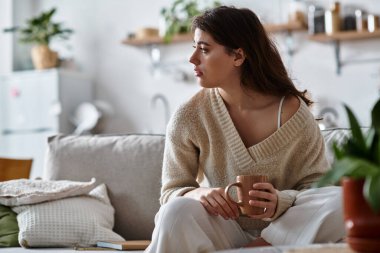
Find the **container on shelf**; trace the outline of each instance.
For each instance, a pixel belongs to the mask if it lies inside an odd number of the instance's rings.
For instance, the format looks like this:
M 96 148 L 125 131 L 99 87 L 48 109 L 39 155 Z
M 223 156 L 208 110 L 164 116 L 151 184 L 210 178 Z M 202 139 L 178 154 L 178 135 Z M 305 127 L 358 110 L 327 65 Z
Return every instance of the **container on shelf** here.
M 342 9 L 342 14 L 341 12 L 342 18 L 341 30 L 348 31 L 356 30 L 356 19 L 355 14 L 356 6 L 350 5 L 345 5 Z
M 308 9 L 308 33 L 312 35 L 315 34 L 320 33 L 324 33 L 325 31 L 325 22 L 324 15 L 325 11 L 322 7 L 314 5 L 310 5 Z
M 373 32 L 378 29 L 379 29 L 380 25 L 380 17 L 377 15 L 369 14 L 367 18 L 367 22 L 368 30 L 369 32 Z
M 307 24 L 306 15 L 306 11 L 307 9 L 305 3 L 301 2 L 303 1 L 298 1 L 294 0 L 290 2 L 289 9 L 288 21 L 291 22 L 299 22 L 305 25 Z
M 358 9 L 355 11 L 356 21 L 356 30 L 361 32 L 362 31 L 366 31 L 368 26 L 367 25 L 367 13 L 364 11 L 360 9 Z
M 339 31 L 340 31 L 340 4 L 339 2 L 335 2 L 332 6 L 330 10 L 326 10 L 325 13 L 325 33 L 330 35 Z

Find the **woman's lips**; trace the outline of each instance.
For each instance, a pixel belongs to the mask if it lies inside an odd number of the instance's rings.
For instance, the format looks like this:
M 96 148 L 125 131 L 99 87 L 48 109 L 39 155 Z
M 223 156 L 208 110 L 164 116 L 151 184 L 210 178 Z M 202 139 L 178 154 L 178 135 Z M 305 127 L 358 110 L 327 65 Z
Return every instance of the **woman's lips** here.
M 194 68 L 194 72 L 195 76 L 199 77 L 203 75 L 203 72 L 199 70 L 195 69 Z

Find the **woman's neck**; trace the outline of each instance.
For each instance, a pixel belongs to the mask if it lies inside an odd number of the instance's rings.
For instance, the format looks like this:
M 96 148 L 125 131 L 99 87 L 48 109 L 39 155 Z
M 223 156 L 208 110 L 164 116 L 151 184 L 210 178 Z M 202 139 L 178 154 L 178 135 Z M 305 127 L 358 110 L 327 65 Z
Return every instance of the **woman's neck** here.
M 228 88 L 230 89 L 222 88 L 218 88 L 219 92 L 225 103 L 228 109 L 239 110 L 243 111 L 246 110 L 259 110 L 267 107 L 278 101 L 278 97 L 271 95 L 262 94 L 262 93 L 254 91 L 251 89 L 244 89 L 239 85 L 238 87 Z

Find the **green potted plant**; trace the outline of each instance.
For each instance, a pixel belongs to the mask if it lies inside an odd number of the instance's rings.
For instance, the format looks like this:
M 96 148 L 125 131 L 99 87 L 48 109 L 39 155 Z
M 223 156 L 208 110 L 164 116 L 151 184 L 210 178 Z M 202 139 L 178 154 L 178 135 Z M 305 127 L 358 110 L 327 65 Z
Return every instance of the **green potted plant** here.
M 349 107 L 345 104 L 345 109 L 347 113 L 351 129 L 351 134 L 342 145 L 333 144 L 335 160 L 330 171 L 325 174 L 318 182 L 316 186 L 324 186 L 341 182 L 343 190 L 343 201 L 344 217 L 347 235 L 347 242 L 352 249 L 362 252 L 379 252 L 380 246 L 380 99 L 374 106 L 371 113 L 372 122 L 369 129 L 363 133 L 358 121 Z
M 171 42 L 174 35 L 179 34 L 190 33 L 190 28 L 191 22 L 193 17 L 198 15 L 202 13 L 206 9 L 201 9 L 199 6 L 199 1 L 193 0 L 175 0 L 171 6 L 167 8 L 162 8 L 160 13 L 164 20 L 165 24 L 164 41 L 167 43 Z M 209 7 L 213 7 L 220 6 L 219 1 L 213 1 Z
M 56 67 L 58 62 L 58 54 L 50 49 L 49 45 L 52 39 L 58 38 L 63 39 L 68 39 L 73 32 L 73 30 L 69 29 L 63 27 L 61 23 L 56 23 L 52 21 L 52 16 L 56 13 L 56 8 L 52 8 L 51 10 L 41 13 L 41 14 L 26 21 L 26 27 L 14 27 L 3 30 L 6 32 L 16 32 L 20 33 L 20 42 L 34 44 L 32 48 L 32 57 L 33 63 L 36 69 L 42 69 Z

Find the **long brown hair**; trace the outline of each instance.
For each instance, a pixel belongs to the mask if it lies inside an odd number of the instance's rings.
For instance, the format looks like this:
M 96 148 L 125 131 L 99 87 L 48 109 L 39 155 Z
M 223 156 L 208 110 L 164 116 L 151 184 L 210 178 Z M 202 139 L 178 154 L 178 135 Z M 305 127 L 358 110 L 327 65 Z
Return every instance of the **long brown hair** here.
M 313 103 L 307 96 L 307 90 L 298 91 L 288 74 L 278 51 L 276 47 L 267 34 L 263 26 L 255 13 L 248 9 L 244 8 L 239 9 L 232 6 L 221 6 L 210 10 L 205 11 L 205 13 L 194 18 L 192 25 L 192 31 L 198 28 L 210 34 L 217 43 L 224 46 L 228 53 L 232 53 L 234 49 L 242 48 L 246 56 L 242 69 L 241 79 L 241 83 L 245 88 L 249 88 L 262 93 L 283 96 L 291 94 L 302 98 L 309 107 Z

